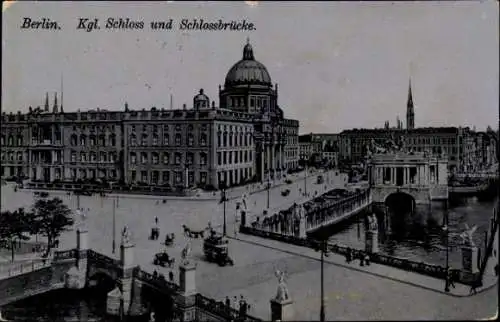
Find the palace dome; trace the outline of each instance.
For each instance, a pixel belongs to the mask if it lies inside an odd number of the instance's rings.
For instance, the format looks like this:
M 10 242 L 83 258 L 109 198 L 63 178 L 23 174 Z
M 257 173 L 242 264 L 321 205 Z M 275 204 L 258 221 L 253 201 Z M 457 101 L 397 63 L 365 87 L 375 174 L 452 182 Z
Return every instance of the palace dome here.
M 252 47 L 248 41 L 243 50 L 243 59 L 234 64 L 226 75 L 225 82 L 225 87 L 229 87 L 237 85 L 259 85 L 272 86 L 271 78 L 265 66 L 254 58 Z

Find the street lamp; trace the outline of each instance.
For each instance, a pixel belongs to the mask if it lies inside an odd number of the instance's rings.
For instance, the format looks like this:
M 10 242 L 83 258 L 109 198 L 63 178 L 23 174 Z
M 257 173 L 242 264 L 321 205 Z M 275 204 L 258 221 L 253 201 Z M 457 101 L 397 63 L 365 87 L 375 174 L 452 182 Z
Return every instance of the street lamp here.
M 221 199 L 223 203 L 223 236 L 226 236 L 227 229 L 226 226 L 226 191 L 225 182 L 222 183 L 221 194 Z
M 328 256 L 326 246 L 327 248 L 327 243 L 326 239 L 323 239 L 321 245 L 321 298 L 320 317 L 320 321 L 323 322 L 325 321 L 325 314 L 324 295 L 324 255 Z
M 445 285 L 445 292 L 449 292 L 450 291 L 449 284 L 449 237 L 448 218 L 448 210 L 446 210 L 445 217 L 445 225 L 442 230 L 445 230 L 446 236 L 445 235 L 446 241 L 446 266 Z
M 270 171 L 268 171 L 267 182 L 267 209 L 269 209 L 270 205 Z
M 116 199 L 113 199 L 113 223 L 112 232 L 113 236 L 112 243 L 112 253 L 115 254 L 116 244 L 116 215 L 115 211 L 116 205 Z
M 305 167 L 304 182 L 304 196 L 307 195 L 307 178 L 308 168 L 307 159 L 306 161 Z
M 328 251 L 327 247 L 328 245 L 327 240 L 326 238 L 322 238 L 319 245 L 319 249 L 318 249 L 321 253 L 321 271 L 320 275 L 321 277 L 321 289 L 320 294 L 321 298 L 320 311 L 320 321 L 323 322 L 325 321 L 325 314 L 324 293 L 324 256 L 328 257 Z

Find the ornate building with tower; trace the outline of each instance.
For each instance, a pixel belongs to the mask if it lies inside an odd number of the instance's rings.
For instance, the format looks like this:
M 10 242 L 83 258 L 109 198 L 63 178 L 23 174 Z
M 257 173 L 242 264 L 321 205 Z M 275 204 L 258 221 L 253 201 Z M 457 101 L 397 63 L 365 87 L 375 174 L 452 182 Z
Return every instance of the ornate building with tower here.
M 65 112 L 55 96 L 53 109 L 49 110 L 48 95 L 43 108 L 30 108 L 28 113 L 2 114 L 1 175 L 5 177 L 23 176 L 37 182 L 72 181 L 91 179 L 103 179 L 130 184 L 178 187 L 231 186 L 250 181 L 262 181 L 282 177 L 288 170 L 297 168 L 299 156 L 298 139 L 299 121 L 285 118 L 283 110 L 278 103 L 278 84 L 273 85 L 267 68 L 255 59 L 252 47 L 248 41 L 243 50 L 242 59 L 235 63 L 227 73 L 223 87 L 219 85 L 219 106 L 201 89 L 194 97 L 190 109 L 184 104 L 182 109 L 135 109 L 126 103 L 122 111 L 96 110 Z

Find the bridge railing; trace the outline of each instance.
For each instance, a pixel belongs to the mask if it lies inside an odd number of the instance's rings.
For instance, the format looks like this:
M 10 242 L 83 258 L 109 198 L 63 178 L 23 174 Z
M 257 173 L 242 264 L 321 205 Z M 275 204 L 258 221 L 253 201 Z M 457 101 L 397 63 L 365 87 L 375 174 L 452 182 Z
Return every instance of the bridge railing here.
M 354 259 L 364 258 L 368 255 L 370 261 L 374 263 L 390 266 L 404 270 L 413 272 L 437 278 L 444 279 L 446 275 L 446 270 L 443 266 L 421 262 L 417 262 L 402 258 L 395 257 L 378 253 L 369 253 L 363 250 L 356 249 L 345 246 L 329 243 L 328 246 L 329 251 L 345 256 L 348 252 L 352 253 Z M 264 238 L 271 239 L 286 243 L 293 244 L 299 246 L 308 247 L 316 250 L 320 249 L 321 242 L 316 240 L 294 237 L 248 227 L 241 227 L 240 232 Z M 452 274 L 457 274 L 458 270 L 452 270 Z
M 54 252 L 54 257 L 52 258 L 56 261 L 63 260 L 72 259 L 76 258 L 77 255 L 76 254 L 77 250 L 75 249 L 69 249 L 71 250 L 58 251 Z
M 116 268 L 121 266 L 121 264 L 120 260 L 109 257 L 92 250 L 87 250 L 87 258 L 101 263 L 108 267 Z
M 198 293 L 195 298 L 196 307 L 214 315 L 222 318 L 227 321 L 246 321 L 250 322 L 253 321 L 257 322 L 262 320 L 251 316 L 247 314 L 242 314 L 237 310 L 231 307 L 226 306 L 224 302 L 215 300 L 204 296 Z
M 0 265 L 0 278 L 6 278 L 15 276 L 28 273 L 47 267 L 51 266 L 51 259 L 41 259 L 39 260 L 33 260 L 28 262 L 15 264 Z
M 144 282 L 146 282 L 155 286 L 161 289 L 165 289 L 166 288 L 170 290 L 171 291 L 179 291 L 180 289 L 179 285 L 176 284 L 172 282 L 166 280 L 163 275 L 159 276 L 154 275 L 144 271 L 137 267 L 134 271 L 134 277 Z
M 311 209 L 307 211 L 306 218 L 306 229 L 308 230 L 317 228 L 334 219 L 339 218 L 370 202 L 370 194 L 369 190 L 364 190 L 347 197 L 323 203 L 317 206 L 315 204 Z

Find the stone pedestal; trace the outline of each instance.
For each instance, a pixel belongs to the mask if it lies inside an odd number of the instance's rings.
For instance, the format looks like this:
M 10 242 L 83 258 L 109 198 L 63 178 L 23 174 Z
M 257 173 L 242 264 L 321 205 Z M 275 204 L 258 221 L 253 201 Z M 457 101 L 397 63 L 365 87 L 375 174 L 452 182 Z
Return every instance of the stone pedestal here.
M 478 265 L 477 266 L 478 260 L 478 248 L 475 246 L 463 246 L 462 249 L 462 270 L 465 272 L 474 274 L 479 272 Z
M 299 238 L 307 238 L 306 229 L 306 218 L 302 216 L 300 219 L 299 224 Z
M 107 294 L 106 310 L 108 315 L 117 316 L 119 317 L 122 304 L 122 302 L 123 298 L 122 293 L 118 287 L 114 287 L 116 288 L 114 289 Z
M 189 263 L 184 263 L 179 266 L 179 273 L 180 289 L 184 296 L 188 296 L 191 295 L 196 294 L 196 265 L 192 262 L 187 262 Z
M 133 253 L 134 245 L 130 243 L 120 244 L 120 260 L 124 271 L 125 270 L 135 267 L 134 266 L 134 258 Z
M 376 253 L 379 251 L 378 238 L 378 231 L 374 230 L 367 230 L 365 233 L 365 251 L 369 253 Z
M 81 227 L 77 229 L 77 249 L 80 250 L 88 250 L 88 232 L 86 228 L 85 227 Z
M 290 299 L 279 301 L 275 299 L 270 300 L 271 308 L 271 321 L 291 321 L 295 318 L 293 318 L 294 314 L 293 309 L 293 301 Z

